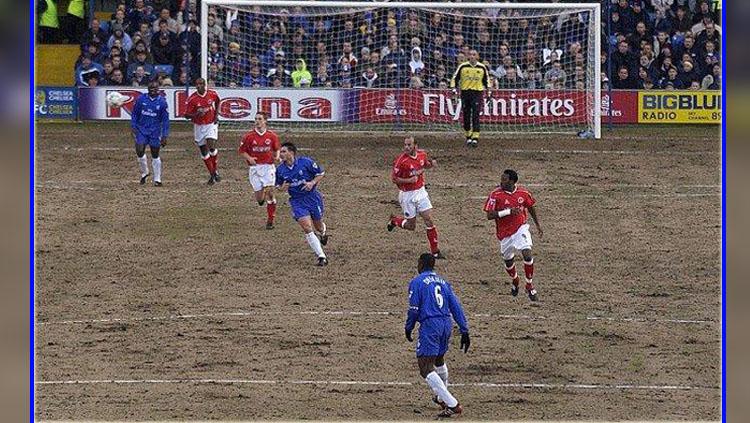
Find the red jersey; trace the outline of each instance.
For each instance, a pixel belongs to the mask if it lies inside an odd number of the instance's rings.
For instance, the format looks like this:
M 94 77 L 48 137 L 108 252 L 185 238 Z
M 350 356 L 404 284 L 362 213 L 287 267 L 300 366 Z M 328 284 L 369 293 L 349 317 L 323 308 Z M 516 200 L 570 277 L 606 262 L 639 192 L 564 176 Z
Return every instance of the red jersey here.
M 504 191 L 500 186 L 491 192 L 484 206 L 484 211 L 499 211 L 505 209 L 516 207 L 523 207 L 523 212 L 516 215 L 509 215 L 495 220 L 496 228 L 496 236 L 500 240 L 516 233 L 520 227 L 527 222 L 527 215 L 526 208 L 534 206 L 535 200 L 529 191 L 524 188 L 517 185 L 514 191 L 510 192 Z
M 219 101 L 219 96 L 214 90 L 206 90 L 205 95 L 200 95 L 197 91 L 190 95 L 187 101 L 186 115 L 192 115 L 191 121 L 195 124 L 200 125 L 211 124 L 215 122 L 217 117 L 216 103 Z M 201 115 L 199 112 L 205 112 Z
M 392 177 L 409 178 L 413 176 L 418 172 L 430 166 L 426 151 L 417 149 L 415 158 L 405 153 L 403 153 L 397 157 L 394 163 L 392 174 Z M 423 172 L 417 176 L 417 181 L 413 183 L 397 184 L 400 191 L 411 191 L 419 189 L 424 186 L 424 174 Z
M 278 137 L 273 131 L 267 130 L 261 133 L 254 129 L 243 137 L 239 148 L 239 152 L 244 152 L 248 154 L 256 160 L 256 164 L 273 164 L 275 152 L 280 150 L 280 143 Z

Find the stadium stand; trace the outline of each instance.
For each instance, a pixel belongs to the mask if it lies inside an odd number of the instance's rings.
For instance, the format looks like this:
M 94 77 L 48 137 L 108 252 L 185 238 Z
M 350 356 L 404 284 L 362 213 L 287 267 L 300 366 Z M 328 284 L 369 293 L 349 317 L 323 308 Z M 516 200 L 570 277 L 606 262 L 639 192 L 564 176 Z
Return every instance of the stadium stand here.
M 466 48 L 475 48 L 493 71 L 496 86 L 504 88 L 544 88 L 559 83 L 569 90 L 583 84 L 582 40 L 576 37 L 584 23 L 574 17 L 505 20 L 490 17 L 471 29 L 459 17 L 404 10 L 316 18 L 295 16 L 293 12 L 268 19 L 252 13 L 226 14 L 224 10 L 210 9 L 208 21 L 209 41 L 209 77 L 217 86 L 272 87 L 444 87 Z M 141 86 L 153 77 L 169 83 L 193 79 L 199 75 L 200 41 L 198 22 L 199 0 L 119 0 L 113 11 L 90 13 L 86 30 L 80 29 L 80 1 L 37 0 L 39 43 L 80 42 L 80 53 L 70 74 L 75 85 L 106 84 Z M 721 89 L 720 2 L 716 0 L 613 0 L 609 5 L 603 0 L 602 85 L 618 89 Z M 310 82 L 296 84 L 291 74 L 304 71 L 311 75 Z M 186 3 L 191 13 L 183 13 Z

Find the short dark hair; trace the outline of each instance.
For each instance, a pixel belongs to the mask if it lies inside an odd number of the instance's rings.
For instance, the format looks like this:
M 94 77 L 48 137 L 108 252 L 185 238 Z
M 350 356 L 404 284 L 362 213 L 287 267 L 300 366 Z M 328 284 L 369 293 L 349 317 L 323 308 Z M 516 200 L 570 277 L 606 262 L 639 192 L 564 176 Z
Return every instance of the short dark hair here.
M 518 175 L 516 171 L 511 169 L 507 169 L 503 171 L 503 174 L 507 175 L 510 180 L 515 183 L 518 181 Z
M 284 146 L 288 150 L 296 154 L 297 150 L 297 147 L 291 142 L 286 142 L 281 145 L 282 148 L 284 148 Z
M 418 263 L 418 268 L 420 272 L 426 271 L 433 270 L 435 265 L 435 258 L 433 254 L 429 253 L 424 253 L 419 256 Z

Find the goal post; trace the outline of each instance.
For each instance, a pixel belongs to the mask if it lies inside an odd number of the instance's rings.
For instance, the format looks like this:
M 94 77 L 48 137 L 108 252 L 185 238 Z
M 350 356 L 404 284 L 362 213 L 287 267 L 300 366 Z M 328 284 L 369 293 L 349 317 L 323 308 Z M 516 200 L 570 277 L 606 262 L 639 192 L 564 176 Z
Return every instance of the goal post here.
M 482 3 L 244 0 L 202 0 L 201 5 L 201 76 L 221 92 L 222 102 L 220 113 L 224 129 L 249 128 L 257 111 L 267 111 L 275 126 L 307 130 L 461 132 L 460 102 L 448 87 L 457 65 L 466 59 L 470 50 L 478 50 L 480 59 L 491 70 L 491 95 L 485 95 L 480 121 L 483 133 L 571 134 L 585 131 L 596 138 L 601 138 L 601 12 L 600 3 Z

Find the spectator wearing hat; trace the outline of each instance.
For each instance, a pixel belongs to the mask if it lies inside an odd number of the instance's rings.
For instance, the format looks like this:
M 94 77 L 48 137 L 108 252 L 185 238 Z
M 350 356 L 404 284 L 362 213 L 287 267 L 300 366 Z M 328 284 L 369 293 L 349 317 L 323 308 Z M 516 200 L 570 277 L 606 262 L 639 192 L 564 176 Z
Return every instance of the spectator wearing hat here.
M 296 60 L 295 66 L 295 70 L 291 74 L 292 81 L 293 87 L 297 88 L 304 87 L 310 87 L 312 83 L 312 75 L 307 68 L 305 60 L 301 58 Z
M 112 34 L 107 42 L 108 49 L 112 48 L 116 41 L 119 41 L 120 46 L 126 55 L 133 47 L 133 43 L 130 36 L 126 33 L 124 28 L 122 24 L 116 22 L 111 26 L 112 30 Z
M 151 48 L 151 52 L 153 59 L 153 63 L 157 65 L 168 65 L 172 66 L 176 69 L 180 65 L 182 57 L 182 52 L 177 45 L 171 43 L 169 38 L 167 35 L 161 34 L 159 37 L 159 41 Z
M 696 68 L 696 66 L 692 60 L 684 60 L 682 63 L 682 67 L 680 70 L 678 77 L 682 82 L 684 87 L 689 87 L 693 81 L 699 81 L 703 78 L 699 74 L 699 72 Z
M 239 44 L 230 42 L 228 51 L 225 60 L 225 64 L 221 72 L 222 78 L 227 85 L 233 83 L 236 85 L 240 85 L 247 71 L 248 61 L 245 55 L 241 50 Z
M 671 84 L 671 89 L 684 89 L 685 87 L 682 80 L 678 76 L 679 74 L 677 69 L 675 66 L 671 66 L 667 71 L 666 75 L 660 80 L 659 85 L 662 89 L 668 89 Z
M 409 67 L 412 75 L 418 72 L 423 73 L 425 69 L 425 64 L 422 59 L 422 50 L 418 47 L 413 47 L 411 51 L 411 59 L 409 63 Z
M 80 64 L 75 71 L 75 78 L 76 86 L 80 86 L 89 87 L 89 78 L 96 77 L 97 80 L 104 73 L 103 68 L 99 63 L 94 63 L 89 54 L 84 54 Z

